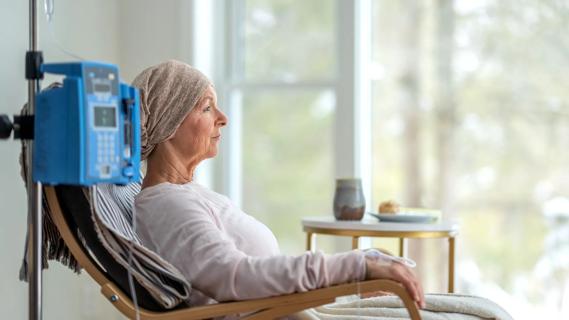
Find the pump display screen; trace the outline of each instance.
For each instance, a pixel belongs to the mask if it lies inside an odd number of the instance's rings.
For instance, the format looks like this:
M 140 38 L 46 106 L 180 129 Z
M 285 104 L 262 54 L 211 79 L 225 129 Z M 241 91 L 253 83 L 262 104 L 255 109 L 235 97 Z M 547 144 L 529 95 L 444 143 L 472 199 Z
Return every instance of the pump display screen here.
M 110 84 L 100 83 L 96 84 L 94 84 L 94 91 L 97 92 L 110 92 L 111 87 Z
M 94 106 L 94 123 L 95 127 L 116 127 L 116 116 L 115 107 L 99 106 Z

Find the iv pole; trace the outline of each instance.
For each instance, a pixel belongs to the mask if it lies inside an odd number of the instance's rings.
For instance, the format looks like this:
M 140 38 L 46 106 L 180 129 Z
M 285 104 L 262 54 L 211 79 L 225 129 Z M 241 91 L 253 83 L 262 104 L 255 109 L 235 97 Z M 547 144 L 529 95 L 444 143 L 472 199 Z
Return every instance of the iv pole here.
M 28 228 L 28 245 L 29 243 L 28 260 L 30 273 L 28 294 L 29 304 L 29 320 L 42 320 L 42 267 L 43 259 L 42 250 L 43 246 L 42 237 L 42 186 L 40 182 L 34 183 L 32 179 L 33 140 L 29 139 L 25 141 L 27 151 L 25 160 L 28 166 L 27 179 L 28 211 L 28 217 L 31 217 L 31 222 Z M 29 0 L 29 50 L 26 57 L 26 77 L 28 80 L 28 100 L 29 116 L 35 115 L 35 97 L 37 89 L 39 86 L 39 78 L 35 69 L 34 76 L 29 76 L 29 72 L 28 55 L 38 55 L 37 48 L 37 5 L 36 0 Z
M 42 278 L 43 250 L 42 231 L 43 226 L 42 205 L 42 184 L 33 182 L 34 117 L 36 104 L 36 94 L 39 89 L 39 80 L 43 78 L 41 67 L 43 60 L 42 52 L 37 50 L 37 11 L 36 0 L 29 0 L 29 48 L 25 56 L 25 77 L 28 82 L 28 101 L 27 106 L 20 115 L 15 115 L 13 123 L 7 114 L 0 114 L 0 139 L 8 139 L 14 130 L 14 139 L 21 139 L 24 146 L 24 163 L 26 180 L 27 202 L 28 208 L 27 215 L 28 231 L 26 245 L 26 257 L 27 267 L 26 274 L 28 282 L 28 307 L 30 320 L 42 320 Z

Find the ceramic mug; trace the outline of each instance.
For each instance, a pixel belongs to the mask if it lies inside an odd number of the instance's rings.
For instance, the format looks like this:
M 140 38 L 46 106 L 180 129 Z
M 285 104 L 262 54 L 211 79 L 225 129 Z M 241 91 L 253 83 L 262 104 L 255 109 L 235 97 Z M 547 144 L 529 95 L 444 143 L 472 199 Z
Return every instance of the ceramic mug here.
M 361 179 L 357 178 L 344 178 L 342 179 L 336 179 L 336 187 L 334 197 L 334 215 L 337 220 L 362 220 L 365 210 L 365 200 L 363 192 Z

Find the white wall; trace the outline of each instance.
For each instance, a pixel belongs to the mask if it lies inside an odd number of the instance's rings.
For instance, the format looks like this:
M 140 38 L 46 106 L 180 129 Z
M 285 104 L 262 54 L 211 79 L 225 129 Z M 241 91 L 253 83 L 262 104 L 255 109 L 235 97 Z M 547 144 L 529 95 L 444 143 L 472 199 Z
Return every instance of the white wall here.
M 25 238 L 26 220 L 26 206 L 25 189 L 19 175 L 18 155 L 20 143 L 14 140 L 0 141 L 0 307 L 2 319 L 26 319 L 28 313 L 27 284 L 17 280 Z M 108 0 L 89 1 L 85 0 L 57 0 L 54 25 L 57 37 L 66 49 L 87 59 L 105 60 L 111 62 L 119 62 L 119 8 L 118 1 Z M 27 84 L 24 78 L 24 55 L 28 47 L 28 1 L 0 0 L 0 113 L 16 114 L 27 99 Z M 85 275 L 77 276 L 56 262 L 52 262 L 49 269 L 44 272 L 44 319 L 123 319 L 106 300 L 104 300 L 97 285 Z M 73 59 L 64 55 L 48 42 L 45 19 L 40 15 L 39 49 L 44 51 L 45 61 L 68 61 Z M 43 1 L 38 0 L 38 7 L 43 14 Z
M 165 1 L 145 0 L 122 0 L 117 2 L 120 8 L 121 18 L 119 22 L 120 32 L 120 58 L 121 76 L 126 82 L 130 82 L 142 70 L 147 67 L 169 59 L 175 59 L 187 62 L 192 62 L 192 30 L 191 15 L 192 1 L 186 0 L 169 0 Z

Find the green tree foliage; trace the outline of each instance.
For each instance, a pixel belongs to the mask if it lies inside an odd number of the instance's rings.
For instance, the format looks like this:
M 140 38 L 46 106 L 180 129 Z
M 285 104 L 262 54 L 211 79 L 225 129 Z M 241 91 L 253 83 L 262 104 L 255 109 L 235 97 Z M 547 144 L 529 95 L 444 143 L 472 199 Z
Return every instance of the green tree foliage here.
M 432 82 L 441 79 L 431 57 L 436 51 L 437 24 L 442 15 L 437 14 L 441 1 L 422 1 L 421 14 L 415 27 L 420 28 L 419 48 L 421 59 L 418 92 L 420 96 L 418 116 L 422 121 L 419 156 L 414 159 L 422 168 L 422 205 L 449 208 L 446 214 L 460 219 L 463 232 L 460 238 L 464 245 L 461 252 L 462 259 L 475 260 L 485 280 L 536 303 L 544 303 L 549 290 L 562 299 L 565 281 L 551 282 L 552 286 L 536 286 L 545 276 L 537 271 L 538 263 L 547 264 L 545 257 L 569 247 L 569 236 L 560 242 L 566 245 L 546 245 L 545 240 L 555 232 L 544 215 L 544 206 L 555 198 L 569 199 L 569 95 L 566 89 L 569 38 L 565 35 L 569 10 L 567 1 L 521 1 L 454 2 L 454 21 L 445 23 L 454 27 L 452 55 L 448 62 L 453 72 L 448 93 L 454 103 L 451 111 L 441 107 L 435 99 L 437 84 Z M 374 196 L 384 198 L 406 199 L 405 187 L 402 183 L 405 172 L 404 132 L 407 125 L 404 115 L 405 108 L 396 97 L 407 89 L 397 78 L 397 71 L 405 57 L 398 20 L 405 9 L 401 1 L 374 1 L 374 59 L 376 74 L 374 84 Z M 453 140 L 450 164 L 446 171 L 439 172 L 435 169 L 441 160 L 435 151 L 441 142 L 436 134 L 443 118 L 439 112 L 452 112 L 452 130 L 447 138 Z M 436 202 L 443 173 L 450 176 L 451 185 L 444 203 Z M 569 276 L 569 269 L 551 267 L 549 279 Z M 558 214 L 569 215 L 569 207 L 565 206 Z M 430 248 L 430 255 L 435 256 L 439 248 Z
M 248 96 L 244 98 L 243 147 L 244 162 L 243 184 L 244 203 L 246 211 L 260 219 L 271 227 L 285 252 L 301 252 L 304 248 L 304 237 L 300 225 L 301 217 L 309 215 L 315 216 L 331 214 L 333 183 L 331 130 L 333 118 L 333 102 L 326 98 L 331 93 L 321 92 L 302 92 L 285 90 Z
M 308 1 L 282 0 L 269 1 L 261 0 L 248 0 L 245 15 L 244 50 L 245 76 L 248 81 L 282 81 L 286 82 L 329 79 L 336 75 L 335 25 L 336 15 L 334 2 L 327 0 L 312 0 Z M 318 57 L 314 59 L 309 57 Z

